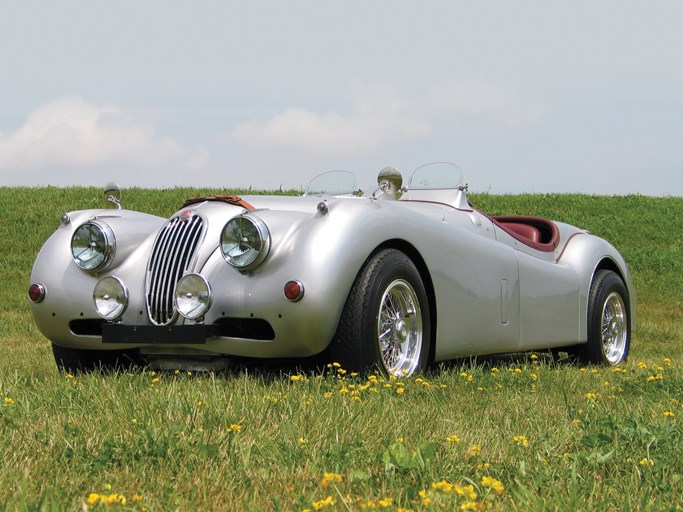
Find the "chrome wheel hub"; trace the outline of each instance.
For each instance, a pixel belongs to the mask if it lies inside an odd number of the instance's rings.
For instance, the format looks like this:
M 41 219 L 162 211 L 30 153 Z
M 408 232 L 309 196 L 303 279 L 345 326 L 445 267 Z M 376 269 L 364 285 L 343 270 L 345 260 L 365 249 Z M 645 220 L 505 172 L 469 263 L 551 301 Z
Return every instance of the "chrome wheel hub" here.
M 626 349 L 628 334 L 628 320 L 626 312 L 626 308 L 622 298 L 618 293 L 613 292 L 606 298 L 603 308 L 602 314 L 601 329 L 602 347 L 605 357 L 609 363 L 616 364 L 623 359 Z
M 419 364 L 422 345 L 422 317 L 418 298 L 414 289 L 407 281 L 399 279 L 392 282 L 384 292 L 380 306 L 378 321 L 378 339 L 383 363 L 388 372 L 393 375 L 400 376 L 408 375 L 414 372 Z

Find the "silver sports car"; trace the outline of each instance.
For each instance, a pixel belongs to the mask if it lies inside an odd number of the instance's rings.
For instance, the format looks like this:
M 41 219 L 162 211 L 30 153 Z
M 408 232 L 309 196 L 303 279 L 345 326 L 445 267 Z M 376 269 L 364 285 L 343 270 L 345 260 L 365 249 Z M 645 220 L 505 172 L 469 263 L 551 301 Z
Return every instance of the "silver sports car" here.
M 63 213 L 60 225 L 38 254 L 31 276 L 29 296 L 36 325 L 51 342 L 58 368 L 73 371 L 133 361 L 159 368 L 220 370 L 243 358 L 304 358 L 320 355 L 351 370 L 377 369 L 401 377 L 422 371 L 429 363 L 462 357 L 546 349 L 565 352 L 581 362 L 615 365 L 625 360 L 635 322 L 635 299 L 632 281 L 625 261 L 612 245 L 580 228 L 538 217 L 488 216 L 470 204 L 459 167 L 439 162 L 417 168 L 405 186 L 400 173 L 392 167 L 380 171 L 377 191 L 364 197 L 351 173 L 335 170 L 312 180 L 303 196 L 217 196 L 191 198 L 169 219 L 121 208 L 119 188 L 110 183 L 104 193 L 116 207 Z

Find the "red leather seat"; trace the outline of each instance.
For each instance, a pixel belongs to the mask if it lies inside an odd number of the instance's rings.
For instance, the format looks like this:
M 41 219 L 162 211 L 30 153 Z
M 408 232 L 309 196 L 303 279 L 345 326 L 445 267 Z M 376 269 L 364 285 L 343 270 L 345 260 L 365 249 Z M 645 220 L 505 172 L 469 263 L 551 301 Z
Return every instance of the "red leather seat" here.
M 505 228 L 516 233 L 517 234 L 534 242 L 540 242 L 540 231 L 535 227 L 528 224 L 525 224 L 513 222 L 505 222 Z

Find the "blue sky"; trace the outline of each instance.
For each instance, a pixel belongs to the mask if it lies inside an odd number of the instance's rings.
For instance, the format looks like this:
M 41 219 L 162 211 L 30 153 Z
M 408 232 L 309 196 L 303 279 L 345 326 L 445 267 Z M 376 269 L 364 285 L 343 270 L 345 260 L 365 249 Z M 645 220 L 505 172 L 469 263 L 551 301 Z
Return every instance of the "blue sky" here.
M 350 169 L 368 189 L 381 167 L 396 166 L 407 176 L 416 166 L 433 161 L 450 161 L 461 166 L 471 190 L 498 193 L 581 192 L 599 194 L 683 195 L 683 1 L 462 1 L 458 0 L 388 1 L 138 1 L 62 0 L 55 2 L 0 0 L 0 185 L 102 185 L 113 178 L 123 186 L 302 187 L 316 173 L 332 169 Z

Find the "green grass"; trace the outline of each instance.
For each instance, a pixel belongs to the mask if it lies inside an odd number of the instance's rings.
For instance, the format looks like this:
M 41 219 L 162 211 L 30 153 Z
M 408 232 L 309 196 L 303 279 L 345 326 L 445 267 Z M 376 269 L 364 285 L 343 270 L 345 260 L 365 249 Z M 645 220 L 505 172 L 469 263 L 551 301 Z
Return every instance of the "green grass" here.
M 34 328 L 25 295 L 32 261 L 64 211 L 101 206 L 100 190 L 87 188 L 0 188 L 0 244 L 0 305 L 0 454 L 0 509 L 15 510 L 299 510 L 451 510 L 468 506 L 501 510 L 683 510 L 683 371 L 683 198 L 607 197 L 576 195 L 472 195 L 473 202 L 487 213 L 536 215 L 576 224 L 610 240 L 624 255 L 631 267 L 638 296 L 639 326 L 633 337 L 630 361 L 618 370 L 555 365 L 543 353 L 483 362 L 457 362 L 405 381 L 348 375 L 334 366 L 323 374 L 248 372 L 221 375 L 155 374 L 145 371 L 111 375 L 93 374 L 71 376 L 57 373 L 48 342 Z M 158 191 L 135 189 L 123 191 L 125 207 L 168 216 L 187 196 L 205 194 L 209 191 L 182 189 Z

